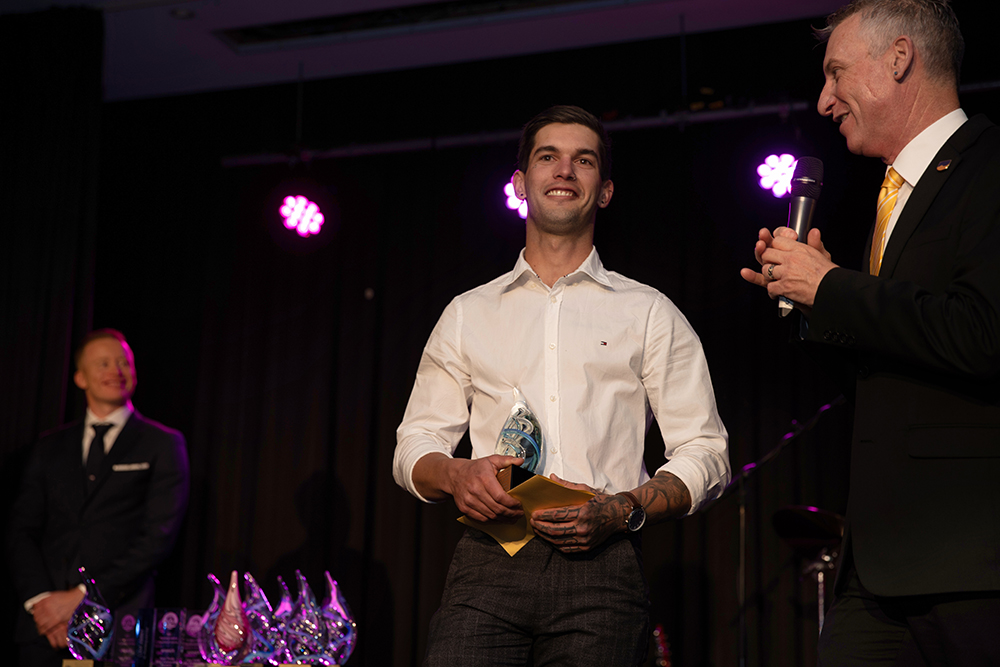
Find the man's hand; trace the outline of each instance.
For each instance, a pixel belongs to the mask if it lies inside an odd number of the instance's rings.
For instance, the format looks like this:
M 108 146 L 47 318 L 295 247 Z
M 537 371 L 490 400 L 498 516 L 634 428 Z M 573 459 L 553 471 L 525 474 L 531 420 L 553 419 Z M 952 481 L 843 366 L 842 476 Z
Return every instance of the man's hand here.
M 451 458 L 441 454 L 428 454 L 417 461 L 412 473 L 416 487 L 424 497 L 434 500 L 443 500 L 450 496 L 463 514 L 472 519 L 485 522 L 492 521 L 512 523 L 523 515 L 520 502 L 505 492 L 496 477 L 499 471 L 511 465 L 521 465 L 523 458 L 495 455 L 477 459 Z
M 798 243 L 795 231 L 787 227 L 779 227 L 772 233 L 765 229 L 760 229 L 754 253 L 762 268 L 759 273 L 747 268 L 741 269 L 741 276 L 749 282 L 766 288 L 772 299 L 783 295 L 804 310 L 812 309 L 819 284 L 828 271 L 836 267 L 822 242 L 820 229 L 810 229 L 806 243 Z
M 37 631 L 41 635 L 46 636 L 53 648 L 63 648 L 67 646 L 68 623 L 77 607 L 84 597 L 84 593 L 78 588 L 74 588 L 64 591 L 56 591 L 36 603 L 32 608 L 32 612 Z
M 568 482 L 551 473 L 550 478 L 568 488 L 592 492 L 596 495 L 583 505 L 537 510 L 531 515 L 530 523 L 536 535 L 546 540 L 565 553 L 583 552 L 599 546 L 615 533 L 624 530 L 627 516 L 631 508 L 631 503 L 622 496 L 610 495 L 598 492 L 586 485 Z
M 45 635 L 50 644 L 53 649 L 62 649 L 68 647 L 68 620 L 67 622 L 57 626 L 51 630 Z

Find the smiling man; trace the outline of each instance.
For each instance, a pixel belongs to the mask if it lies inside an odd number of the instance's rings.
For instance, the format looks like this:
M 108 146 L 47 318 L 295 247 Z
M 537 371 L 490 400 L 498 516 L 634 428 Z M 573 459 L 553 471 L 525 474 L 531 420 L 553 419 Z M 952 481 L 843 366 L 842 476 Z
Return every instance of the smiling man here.
M 488 535 L 470 527 L 460 541 L 451 565 L 440 610 L 433 616 L 426 665 L 523 665 L 630 666 L 644 661 L 648 634 L 648 602 L 637 531 L 644 525 L 688 515 L 722 492 L 730 477 L 726 431 L 717 413 L 712 385 L 700 342 L 683 315 L 662 293 L 604 268 L 592 244 L 597 210 L 608 206 L 613 194 L 608 139 L 596 117 L 577 107 L 558 106 L 539 114 L 523 128 L 513 186 L 528 205 L 525 247 L 511 272 L 454 299 L 444 312 L 424 349 L 410 401 L 396 437 L 395 481 L 424 502 L 454 501 L 461 513 L 479 521 L 513 521 L 523 515 L 519 502 L 505 492 L 496 478 L 497 471 L 522 460 L 494 454 L 495 443 L 519 389 L 540 420 L 545 446 L 536 471 L 568 486 L 596 493 L 585 505 L 536 511 L 529 521 L 536 537 L 512 557 Z M 666 462 L 650 477 L 643 463 L 645 433 L 654 417 L 664 438 Z M 452 457 L 466 429 L 472 441 L 472 459 Z
M 133 353 L 121 332 L 104 328 L 88 334 L 76 352 L 74 382 L 84 392 L 87 404 L 85 419 L 45 435 L 33 449 L 12 516 L 8 547 L 14 584 L 25 612 L 19 617 L 17 632 L 21 667 L 58 667 L 69 654 L 66 648 L 68 621 L 83 596 L 78 568 L 83 566 L 96 582 L 107 603 L 120 614 L 152 606 L 154 569 L 172 550 L 188 500 L 188 461 L 183 435 L 137 414 L 130 400 L 137 386 Z
M 1000 373 L 1000 130 L 982 115 L 969 119 L 959 105 L 957 89 L 964 42 L 948 0 L 856 0 L 828 18 L 823 88 L 817 110 L 837 123 L 851 153 L 881 158 L 887 166 L 882 188 L 863 195 L 871 200 L 874 220 L 861 272 L 838 267 L 824 249 L 819 230 L 811 230 L 807 243 L 797 243 L 789 229 L 760 230 L 754 253 L 764 270 L 742 269 L 747 280 L 793 300 L 808 317 L 805 344 L 839 376 L 855 404 L 847 530 L 832 605 L 820 642 L 821 665 L 999 665 L 1000 645 L 994 638 L 1000 619 Z

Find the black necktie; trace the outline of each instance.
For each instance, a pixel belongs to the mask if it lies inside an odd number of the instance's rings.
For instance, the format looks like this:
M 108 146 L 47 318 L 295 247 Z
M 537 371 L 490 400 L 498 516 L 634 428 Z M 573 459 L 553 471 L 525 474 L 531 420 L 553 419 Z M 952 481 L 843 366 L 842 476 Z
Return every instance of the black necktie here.
M 89 492 L 93 490 L 105 456 L 105 444 L 104 439 L 108 430 L 112 428 L 112 424 L 95 424 L 92 428 L 96 434 L 90 445 L 86 466 L 87 488 Z

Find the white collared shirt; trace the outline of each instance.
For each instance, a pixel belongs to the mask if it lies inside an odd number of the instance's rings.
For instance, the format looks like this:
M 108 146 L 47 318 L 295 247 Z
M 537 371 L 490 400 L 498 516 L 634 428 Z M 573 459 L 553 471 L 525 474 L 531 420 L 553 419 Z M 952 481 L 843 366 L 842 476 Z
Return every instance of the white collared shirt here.
M 900 152 L 893 164 L 886 167 L 886 175 L 891 166 L 905 181 L 900 188 L 894 208 L 889 220 L 883 240 L 883 250 L 910 195 L 924 172 L 944 144 L 969 118 L 962 109 L 956 109 L 936 121 L 910 141 Z
M 88 407 L 85 415 L 82 448 L 82 460 L 85 467 L 89 453 L 91 443 L 95 437 L 95 433 L 92 427 L 96 424 L 112 424 L 111 428 L 107 431 L 104 437 L 104 443 L 105 455 L 109 452 L 125 424 L 131 416 L 134 410 L 130 400 L 120 407 L 102 419 L 97 417 Z
M 498 436 L 514 402 L 514 388 L 519 388 L 541 425 L 544 441 L 542 457 L 536 471 L 612 493 L 633 489 L 650 479 L 643 463 L 645 434 L 654 416 L 664 437 L 666 463 L 657 469 L 673 473 L 689 488 L 693 511 L 723 491 L 730 477 L 726 430 L 717 412 L 712 384 L 700 340 L 676 306 L 659 291 L 604 269 L 595 249 L 578 269 L 546 287 L 524 259 L 523 249 L 512 272 L 455 298 L 444 311 L 425 346 L 408 406 L 398 430 L 393 469 L 396 482 L 424 501 L 412 482 L 412 469 L 419 458 L 436 451 L 451 456 L 468 428 L 475 459 L 493 454 Z

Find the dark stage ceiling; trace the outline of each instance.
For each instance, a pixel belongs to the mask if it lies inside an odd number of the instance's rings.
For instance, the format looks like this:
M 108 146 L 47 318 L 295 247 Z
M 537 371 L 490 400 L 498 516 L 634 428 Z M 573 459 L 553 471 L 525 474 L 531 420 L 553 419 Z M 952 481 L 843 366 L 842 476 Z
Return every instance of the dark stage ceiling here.
M 44 10 L 51 7 L 87 6 L 105 12 L 105 100 L 110 101 L 155 97 L 414 68 L 621 43 L 822 16 L 842 4 L 840 0 L 456 0 L 441 2 L 418 0 L 96 0 L 5 0 L 0 13 Z M 551 71 L 551 77 L 577 76 L 579 72 Z

